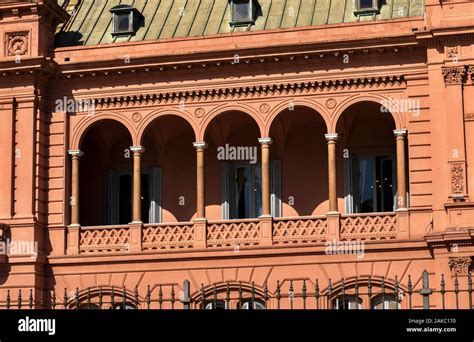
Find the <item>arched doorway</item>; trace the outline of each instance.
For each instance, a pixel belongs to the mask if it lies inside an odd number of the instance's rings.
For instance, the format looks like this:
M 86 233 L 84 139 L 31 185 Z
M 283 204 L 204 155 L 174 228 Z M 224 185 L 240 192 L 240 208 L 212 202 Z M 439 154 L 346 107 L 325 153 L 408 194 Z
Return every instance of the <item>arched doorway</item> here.
M 208 219 L 237 219 L 254 218 L 260 216 L 262 212 L 262 187 L 261 154 L 259 142 L 260 130 L 256 121 L 248 114 L 238 111 L 227 111 L 214 118 L 205 129 L 205 141 L 208 145 L 205 158 L 206 200 L 206 215 Z
M 345 213 L 358 213 L 391 212 L 397 208 L 397 175 L 396 142 L 394 132 L 396 125 L 392 115 L 381 107 L 377 102 L 364 101 L 352 105 L 345 110 L 338 120 L 336 128 L 340 138 L 338 144 L 338 154 L 343 156 L 338 165 L 338 169 L 343 170 L 338 176 L 338 188 L 343 190 Z
M 130 150 L 132 139 L 128 130 L 124 125 L 114 120 L 108 119 L 99 121 L 89 128 L 82 139 L 81 150 L 85 153 L 81 159 L 80 178 L 80 209 L 81 225 L 86 226 L 121 224 L 127 224 L 132 221 L 132 174 L 133 156 Z
M 274 215 L 287 217 L 296 216 L 321 215 L 328 212 L 328 191 L 327 142 L 325 138 L 327 131 L 326 123 L 320 114 L 311 108 L 300 106 L 285 110 L 278 114 L 273 121 L 270 128 L 270 136 L 273 140 L 271 157 L 272 161 L 271 175 L 273 183 L 280 179 L 281 185 L 280 194 L 281 208 L 277 198 L 275 203 L 276 191 L 272 191 L 272 207 L 277 206 L 276 214 L 281 209 L 281 215 Z M 274 184 L 274 188 L 278 188 L 279 184 Z
M 196 154 L 193 144 L 195 136 L 192 126 L 184 119 L 176 115 L 164 115 L 153 120 L 146 128 L 142 137 L 142 145 L 144 149 L 141 162 L 142 176 L 142 198 L 149 198 L 148 202 L 142 203 L 142 222 L 147 223 L 170 222 L 182 222 L 191 221 L 196 215 Z

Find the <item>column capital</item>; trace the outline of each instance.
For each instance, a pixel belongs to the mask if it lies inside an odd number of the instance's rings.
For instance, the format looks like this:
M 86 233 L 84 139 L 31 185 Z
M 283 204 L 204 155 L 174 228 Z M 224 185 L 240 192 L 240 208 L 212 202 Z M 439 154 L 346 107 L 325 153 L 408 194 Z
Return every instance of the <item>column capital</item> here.
M 393 131 L 395 136 L 397 137 L 401 136 L 402 137 L 406 137 L 407 133 L 407 129 L 397 129 Z
M 442 73 L 446 85 L 462 85 L 466 71 L 466 67 L 464 66 L 445 66 L 447 67 L 442 67 Z
M 325 134 L 325 137 L 327 141 L 338 141 L 339 137 L 338 133 L 328 133 L 330 134 Z
M 208 146 L 206 142 L 194 142 L 193 145 L 196 149 L 206 149 Z
M 130 149 L 133 153 L 143 153 L 145 152 L 145 148 L 141 146 L 131 146 Z
M 259 138 L 258 140 L 260 144 L 265 145 L 271 145 L 273 142 L 272 138 L 268 137 L 264 137 L 266 138 Z
M 68 154 L 73 157 L 81 157 L 85 154 L 80 150 L 68 150 Z

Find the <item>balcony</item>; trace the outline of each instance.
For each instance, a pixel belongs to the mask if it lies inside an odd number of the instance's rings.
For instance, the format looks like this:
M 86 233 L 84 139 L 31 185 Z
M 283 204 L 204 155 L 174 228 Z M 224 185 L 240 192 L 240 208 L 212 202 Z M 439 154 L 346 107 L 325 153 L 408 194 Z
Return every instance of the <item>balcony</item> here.
M 408 238 L 408 211 L 392 213 L 353 214 L 349 215 L 329 214 L 322 216 L 286 218 L 264 218 L 239 220 L 202 221 L 159 224 L 138 224 L 86 227 L 70 226 L 68 230 L 68 244 L 67 255 L 92 255 L 138 253 L 145 252 L 154 253 L 182 251 L 228 249 L 248 249 L 266 246 L 286 246 L 321 245 L 327 241 L 335 240 L 340 241 L 378 241 Z

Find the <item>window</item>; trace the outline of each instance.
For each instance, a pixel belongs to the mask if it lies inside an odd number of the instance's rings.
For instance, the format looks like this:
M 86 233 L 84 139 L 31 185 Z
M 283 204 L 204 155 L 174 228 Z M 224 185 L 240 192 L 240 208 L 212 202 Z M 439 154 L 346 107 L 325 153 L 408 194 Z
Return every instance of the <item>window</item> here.
M 124 302 L 126 303 L 117 303 L 114 307 L 115 310 L 134 310 L 136 309 L 135 305 L 134 305 L 130 303 Z
M 258 7 L 258 2 L 255 0 L 231 0 L 231 17 L 232 15 L 231 25 L 235 26 L 242 25 L 251 25 L 255 24 L 256 11 Z
M 217 300 L 217 301 L 214 302 L 214 301 L 206 303 L 204 307 L 205 307 L 206 310 L 212 310 L 214 309 L 219 310 L 223 310 L 227 309 L 227 307 L 226 302 L 225 302 L 221 300 Z
M 253 309 L 256 310 L 263 310 L 265 309 L 265 305 L 259 301 L 255 300 L 253 302 Z M 242 304 L 241 309 L 245 310 L 249 310 L 252 306 L 252 300 L 248 300 Z
M 357 15 L 372 14 L 376 14 L 380 13 L 379 2 L 378 0 L 355 0 L 356 2 L 356 7 L 355 14 Z
M 396 194 L 396 165 L 394 156 L 360 156 L 352 155 L 347 161 L 345 166 L 346 208 L 346 213 L 362 213 L 385 212 L 391 212 L 395 210 L 396 204 L 395 198 Z
M 397 299 L 396 299 L 394 295 L 390 295 L 386 294 L 385 296 L 379 295 L 372 300 L 372 309 L 387 309 L 391 310 L 399 308 L 399 303 Z
M 229 162 L 224 162 L 222 169 L 222 215 L 223 219 L 237 219 L 254 218 L 259 217 L 262 213 L 262 202 L 261 165 L 235 165 Z M 281 216 L 281 209 L 282 205 L 281 198 L 281 162 L 274 159 L 271 163 L 271 170 L 270 174 L 271 180 L 271 215 L 275 217 Z
M 109 170 L 107 174 L 107 225 L 126 224 L 130 223 L 132 219 L 133 195 L 132 191 L 133 185 L 133 177 L 131 171 L 120 171 Z M 152 168 L 143 170 L 141 176 L 141 216 L 144 223 L 161 223 L 161 168 Z
M 127 36 L 134 35 L 139 28 L 143 25 L 144 17 L 138 10 L 131 6 L 127 5 L 120 5 L 113 7 L 110 11 L 113 16 L 113 29 L 112 36 Z
M 345 296 L 344 299 L 342 297 L 338 297 L 333 300 L 333 308 L 336 309 L 351 310 L 358 309 L 362 309 L 362 300 L 359 298 L 352 297 L 350 296 Z

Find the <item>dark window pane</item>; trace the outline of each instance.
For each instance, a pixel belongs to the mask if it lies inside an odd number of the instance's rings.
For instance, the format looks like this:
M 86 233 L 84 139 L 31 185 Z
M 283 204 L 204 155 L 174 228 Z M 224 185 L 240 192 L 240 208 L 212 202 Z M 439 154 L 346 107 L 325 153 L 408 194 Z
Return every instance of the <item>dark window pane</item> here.
M 375 207 L 374 198 L 374 158 L 368 158 L 366 159 L 360 159 L 359 166 L 359 186 L 360 196 L 359 200 L 361 213 L 369 213 L 374 212 Z
M 370 0 L 360 0 L 360 9 L 368 9 L 376 7 L 374 5 L 374 3 L 376 1 Z
M 119 186 L 120 191 L 119 198 L 119 224 L 127 224 L 131 222 L 132 214 L 132 179 L 131 175 L 120 175 Z
M 143 223 L 149 223 L 149 213 L 150 207 L 151 201 L 150 203 L 149 182 L 149 174 L 142 174 L 141 177 L 141 216 Z
M 237 21 L 243 20 L 247 20 L 251 19 L 250 16 L 250 1 L 248 0 L 234 0 L 234 20 Z
M 392 159 L 388 158 L 381 158 L 381 162 L 377 164 L 380 165 L 378 172 L 381 186 L 380 191 L 380 196 L 381 202 L 379 207 L 383 212 L 393 211 L 394 199 L 393 188 L 393 170 Z
M 116 24 L 115 26 L 116 32 L 128 32 L 130 29 L 130 15 L 128 14 L 116 14 Z

